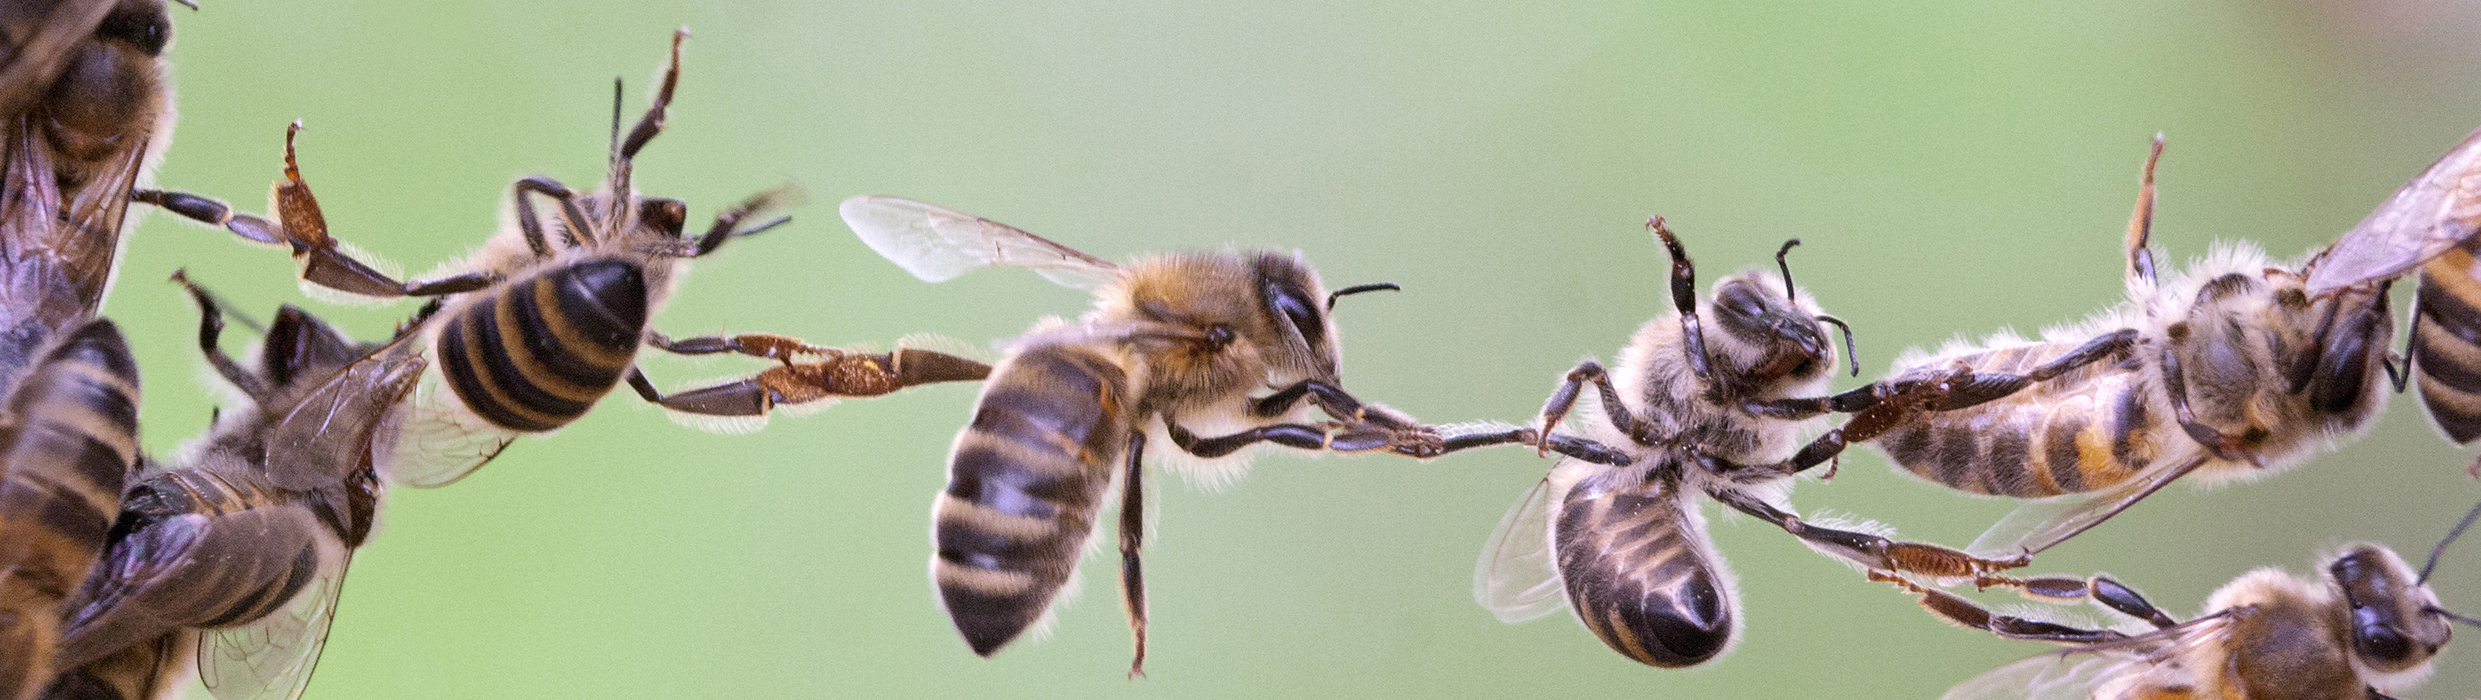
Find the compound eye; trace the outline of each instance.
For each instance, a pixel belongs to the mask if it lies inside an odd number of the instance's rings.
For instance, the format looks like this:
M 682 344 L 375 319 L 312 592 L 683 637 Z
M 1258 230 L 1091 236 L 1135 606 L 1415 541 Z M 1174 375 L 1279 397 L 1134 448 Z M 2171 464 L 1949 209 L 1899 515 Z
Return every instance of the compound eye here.
M 106 16 L 95 32 L 98 38 L 127 44 L 137 48 L 150 57 L 159 56 L 170 40 L 172 29 L 165 7 L 157 6 L 137 11 L 116 11 Z
M 1306 297 L 1288 286 L 1271 283 L 1266 290 L 1270 308 L 1283 316 L 1310 348 L 1318 348 L 1323 342 L 1324 324 L 1316 306 Z
M 2356 653 L 2364 659 L 2386 665 L 2399 664 L 2412 658 L 2414 654 L 2412 641 L 2400 631 L 2389 625 L 2375 609 L 2364 607 L 2355 607 L 2352 612 L 2353 624 L 2353 645 Z

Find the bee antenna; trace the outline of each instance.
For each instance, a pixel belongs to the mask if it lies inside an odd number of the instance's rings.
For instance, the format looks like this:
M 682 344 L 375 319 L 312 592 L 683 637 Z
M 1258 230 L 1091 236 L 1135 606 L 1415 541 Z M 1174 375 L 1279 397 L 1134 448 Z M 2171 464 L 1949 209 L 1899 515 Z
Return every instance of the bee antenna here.
M 2446 549 L 2471 526 L 2475 523 L 2476 519 L 2481 519 L 2481 504 L 2476 504 L 2445 537 L 2433 550 L 2420 573 L 2416 583 L 2425 583 L 2430 576 Z
M 616 75 L 614 83 L 614 96 L 612 104 L 612 112 L 609 149 L 613 153 L 618 153 L 620 145 L 620 138 L 623 108 L 623 79 Z
M 210 311 L 229 316 L 243 326 L 261 335 L 265 335 L 267 331 L 266 326 L 250 316 L 236 310 L 234 306 L 211 291 L 197 284 L 187 276 L 185 269 L 176 269 L 170 280 L 181 284 L 204 312 Z
M 1389 282 L 1381 282 L 1349 286 L 1344 288 L 1333 291 L 1329 294 L 1326 303 L 1326 311 L 1332 311 L 1338 298 L 1343 296 L 1381 290 L 1392 291 L 1401 291 L 1401 287 L 1395 283 Z
M 200 9 L 199 5 L 193 0 L 172 0 L 175 2 L 195 11 Z
M 2481 619 L 2466 616 L 2433 606 L 2424 608 L 2424 612 L 2435 615 L 2457 622 L 2476 627 L 2481 627 Z
M 1801 239 L 1794 238 L 1786 241 L 1775 255 L 1783 280 L 1787 296 L 1787 301 L 1797 302 L 1791 275 L 1786 260 L 1786 255 L 1790 249 L 1801 244 Z
M 1841 329 L 1845 344 L 1847 361 L 1852 365 L 1851 370 L 1851 375 L 1857 377 L 1859 372 L 1859 364 L 1852 330 L 1846 322 L 1830 315 L 1821 314 L 1815 317 L 1819 321 L 1833 325 Z

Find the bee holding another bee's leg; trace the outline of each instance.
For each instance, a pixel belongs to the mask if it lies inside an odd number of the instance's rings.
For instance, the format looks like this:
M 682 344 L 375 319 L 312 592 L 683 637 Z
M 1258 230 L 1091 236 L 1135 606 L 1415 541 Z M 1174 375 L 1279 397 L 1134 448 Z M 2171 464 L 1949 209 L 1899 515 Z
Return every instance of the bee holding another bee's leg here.
M 969 424 L 959 432 L 948 460 L 948 486 L 934 498 L 932 578 L 951 621 L 974 653 L 988 657 L 1048 616 L 1115 489 L 1119 500 L 1118 545 L 1122 590 L 1136 647 L 1129 674 L 1143 675 L 1148 618 L 1142 565 L 1145 462 L 1178 456 L 1210 479 L 1233 475 L 1245 462 L 1247 449 L 1263 443 L 1309 451 L 1385 451 L 1426 458 L 1444 450 L 1436 432 L 1389 408 L 1360 401 L 1341 386 L 1339 330 L 1329 312 L 1338 297 L 1394 285 L 1363 285 L 1328 291 L 1301 256 L 1266 252 L 1170 254 L 1113 263 L 998 222 L 919 202 L 878 195 L 846 199 L 840 212 L 863 242 L 922 280 L 937 283 L 986 266 L 1030 268 L 1057 283 L 1094 292 L 1094 308 L 1077 321 L 1046 320 L 1011 344 L 983 387 Z
M 1921 596 L 1923 606 L 1945 621 L 2004 637 L 2058 643 L 2069 647 L 2006 665 L 1956 686 L 1945 697 L 1954 700 L 2009 698 L 2220 698 L 2374 700 L 2417 685 L 2431 673 L 2430 662 L 2450 640 L 2454 621 L 2481 627 L 2481 621 L 2444 609 L 2428 582 L 2446 548 L 2481 516 L 2478 505 L 2433 550 L 2427 563 L 2416 572 L 2394 551 L 2378 544 L 2356 544 L 2325 560 L 2319 579 L 2303 579 L 2269 566 L 2246 573 L 2209 595 L 2205 614 L 2184 622 L 2174 620 L 2132 589 L 2107 576 L 2028 578 L 2019 589 L 2030 597 L 2064 601 L 2086 600 L 2150 624 L 2153 630 L 2133 633 L 2083 627 L 1995 613 L 1959 596 L 1892 576 L 1887 579 Z
M 832 396 L 875 396 L 922 383 L 979 380 L 988 368 L 970 359 L 913 347 L 887 353 L 855 353 L 774 336 L 669 340 L 648 327 L 691 260 L 716 252 L 728 241 L 770 230 L 789 218 L 760 219 L 796 195 L 788 187 L 762 192 L 716 214 L 710 228 L 697 236 L 686 235 L 687 205 L 681 200 L 641 195 L 630 186 L 635 157 L 663 130 L 679 72 L 684 31 L 677 33 L 654 102 L 629 131 L 623 132 L 616 86 L 610 167 L 600 188 L 581 193 L 545 176 L 523 178 L 510 187 L 513 223 L 476 253 L 464 271 L 429 280 L 398 281 L 355 258 L 332 236 L 294 157 L 298 123 L 287 132 L 283 177 L 272 194 L 275 219 L 239 212 L 206 197 L 163 191 L 140 192 L 140 199 L 255 241 L 288 245 L 301 265 L 304 286 L 377 297 L 430 296 L 439 304 L 416 325 L 437 371 L 415 397 L 399 458 L 385 468 L 389 479 L 422 488 L 452 483 L 486 463 L 520 435 L 552 432 L 576 420 L 624 381 L 643 397 L 674 411 L 733 419 L 763 419 L 779 404 L 825 405 Z M 667 396 L 644 377 L 634 362 L 642 345 L 692 354 L 735 352 L 777 359 L 780 365 L 747 380 Z M 712 423 L 741 428 L 754 420 L 725 420 Z
M 1735 636 L 1739 606 L 1727 570 L 1708 538 L 1698 501 L 1709 498 L 1786 530 L 1812 548 L 1872 571 L 1905 571 L 1985 582 L 2006 581 L 2000 572 L 2029 563 L 2027 558 L 1984 559 L 1943 547 L 1809 522 L 1778 504 L 1795 474 L 1830 462 L 1850 442 L 1867 440 L 1928 405 L 1957 401 L 1974 386 L 1966 375 L 1868 387 L 1819 399 L 1837 363 L 1825 326 L 1836 322 L 1795 286 L 1779 251 L 1780 276 L 1753 271 L 1724 278 L 1707 298 L 1696 296 L 1694 267 L 1675 236 L 1658 217 L 1647 226 L 1670 254 L 1673 312 L 1648 321 L 1631 339 L 1613 372 L 1589 360 L 1568 373 L 1543 410 L 1540 426 L 1446 435 L 1450 449 L 1516 442 L 1563 454 L 1549 475 L 1509 512 L 1487 544 L 1475 576 L 1476 599 L 1507 622 L 1531 619 L 1571 604 L 1580 620 L 1612 649 L 1649 666 L 1680 667 L 1702 663 L 1723 653 Z M 1574 433 L 1555 432 L 1590 384 L 1598 401 Z M 1802 437 L 1829 411 L 1856 412 L 1853 420 L 1805 444 Z

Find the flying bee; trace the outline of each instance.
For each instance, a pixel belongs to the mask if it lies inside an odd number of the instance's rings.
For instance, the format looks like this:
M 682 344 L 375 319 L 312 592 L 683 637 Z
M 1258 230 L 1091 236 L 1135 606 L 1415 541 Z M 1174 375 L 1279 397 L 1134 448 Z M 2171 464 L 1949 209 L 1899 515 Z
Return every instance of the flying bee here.
M 137 469 L 138 369 L 115 325 L 107 320 L 95 319 L 62 335 L 39 356 L 7 398 L 7 413 L 0 421 L 0 698 L 15 700 L 31 697 L 57 670 L 75 665 L 57 663 L 65 605 L 102 554 L 109 533 L 122 508 L 121 495 Z
M 1569 372 L 1546 406 L 1539 430 L 1450 435 L 1450 447 L 1524 441 L 1564 454 L 1546 478 L 1513 507 L 1489 539 L 1476 570 L 1475 598 L 1506 622 L 1524 621 L 1572 604 L 1580 621 L 1613 650 L 1646 665 L 1685 668 L 1722 654 L 1734 638 L 1739 608 L 1730 573 L 1709 539 L 1698 499 L 1708 498 L 1782 528 L 1814 549 L 1874 571 L 1912 571 L 1984 581 L 2028 560 L 1979 560 L 1950 549 L 1810 523 L 1779 505 L 1796 474 L 1831 460 L 1849 441 L 1865 440 L 1947 388 L 1935 381 L 1906 387 L 1865 387 L 1833 399 L 1818 399 L 1838 364 L 1825 325 L 1840 324 L 1791 283 L 1787 264 L 1780 276 L 1756 270 L 1723 278 L 1708 298 L 1696 297 L 1694 268 L 1676 237 L 1656 218 L 1647 225 L 1670 254 L 1673 311 L 1650 320 L 1633 335 L 1612 372 L 1589 360 Z M 1594 385 L 1599 404 L 1587 404 L 1579 434 L 1548 432 L 1562 423 L 1586 384 Z M 1858 411 L 1850 422 L 1814 440 L 1824 407 Z M 1803 411 L 1759 411 L 1770 406 L 1809 406 Z
M 2297 578 L 2271 566 L 2248 572 L 2211 594 L 2204 614 L 2185 622 L 2175 621 L 2130 588 L 2104 575 L 2083 579 L 2048 577 L 2028 580 L 2027 592 L 2064 601 L 2083 599 L 2152 624 L 2153 630 L 2132 634 L 1998 614 L 1945 591 L 1896 582 L 1922 595 L 1924 606 L 1946 620 L 2006 637 L 2061 643 L 2069 647 L 2006 665 L 1960 684 L 1944 696 L 1948 700 L 2026 698 L 2118 700 L 2124 698 L 2230 698 L 2320 700 L 2376 700 L 2417 685 L 2431 673 L 2430 661 L 2451 638 L 2451 621 L 2481 627 L 2481 621 L 2445 610 L 2427 583 L 2445 549 L 2481 515 L 2477 506 L 2451 531 L 2417 573 L 2393 550 L 2376 544 L 2356 544 L 2324 561 L 2320 579 Z
M 0 276 L 0 388 L 12 383 L 51 336 L 77 326 L 99 310 L 113 277 L 130 194 L 160 155 L 173 124 L 172 103 L 163 54 L 173 31 L 163 0 L 56 0 L 48 2 L 12 2 L 0 8 L 0 264 L 11 272 Z
M 1144 538 L 1142 468 L 1152 445 L 1158 459 L 1171 455 L 1165 443 L 1200 461 L 1201 472 L 1235 474 L 1242 449 L 1263 442 L 1304 450 L 1391 451 L 1426 457 L 1438 449 L 1436 433 L 1389 409 L 1355 399 L 1339 384 L 1339 330 L 1328 313 L 1337 297 L 1394 285 L 1361 285 L 1328 292 L 1301 258 L 1269 252 L 1161 255 L 1114 264 L 1006 225 L 920 202 L 863 195 L 840 205 L 845 222 L 872 248 L 924 281 L 939 282 L 983 266 L 1028 267 L 1061 284 L 1095 292 L 1095 308 L 1075 323 L 1048 319 L 1011 344 L 978 398 L 972 422 L 959 433 L 950 457 L 948 487 L 934 499 L 932 577 L 952 621 L 974 652 L 987 657 L 1044 617 L 1071 576 L 1107 497 L 1117 485 L 1122 586 L 1136 647 L 1130 674 L 1143 675 L 1147 616 L 1139 554 Z M 1310 423 L 1313 408 L 1329 419 Z
M 2411 330 L 2411 361 L 2429 417 L 2454 443 L 2465 444 L 2481 437 L 2481 340 L 2481 269 L 2475 255 L 2481 246 L 2481 156 L 2481 130 L 2474 131 L 2400 189 L 2331 247 L 2309 274 L 2307 293 L 2320 297 L 2420 270 Z M 2481 462 L 2472 469 L 2481 474 Z
M 108 677 L 112 668 L 138 665 L 125 655 L 149 656 L 167 634 L 195 633 L 199 677 L 219 699 L 298 697 L 320 653 L 349 559 L 373 529 L 382 488 L 375 471 L 404 402 L 417 383 L 427 362 L 409 343 L 360 344 L 294 306 L 283 307 L 267 330 L 256 365 L 244 366 L 220 350 L 224 311 L 207 292 L 191 284 L 188 290 L 201 307 L 199 342 L 211 366 L 246 398 L 248 406 L 219 412 L 215 427 L 170 464 L 152 466 L 130 490 L 104 556 L 69 603 L 58 659 L 63 668 L 102 667 L 87 675 Z
M 1944 374 L 1956 388 L 1875 443 L 1907 472 L 1970 493 L 2042 500 L 2022 506 L 1982 535 L 1967 551 L 1987 555 L 2039 553 L 2099 523 L 2176 480 L 2193 473 L 2205 480 L 2250 479 L 2272 474 L 2363 430 L 2383 407 L 2387 394 L 2379 382 L 2399 372 L 2386 358 L 2393 329 L 2384 280 L 2365 281 L 2322 295 L 2309 293 L 2306 280 L 2331 259 L 2312 256 L 2303 266 L 2277 265 L 2251 246 L 2227 245 L 2182 272 L 2159 278 L 2147 242 L 2154 203 L 2154 167 L 2162 151 L 2158 136 L 2142 171 L 2140 194 L 2126 240 L 2128 299 L 2082 324 L 2052 331 L 2040 342 L 2002 336 L 1975 346 L 1953 346 L 1931 356 L 1899 360 L 1893 382 Z
M 680 200 L 638 195 L 630 185 L 633 159 L 663 128 L 679 73 L 684 30 L 675 34 L 669 61 L 651 106 L 623 137 L 617 90 L 610 169 L 601 187 L 583 194 L 545 176 L 521 179 L 511 187 L 514 224 L 479 250 L 461 274 L 403 283 L 354 258 L 331 235 L 296 161 L 293 140 L 300 124 L 288 129 L 283 177 L 272 193 L 276 220 L 240 212 L 212 199 L 174 192 L 143 191 L 139 198 L 253 240 L 287 244 L 301 264 L 304 283 L 368 297 L 431 296 L 442 303 L 422 326 L 439 372 L 418 394 L 403 448 L 384 468 L 391 480 L 425 488 L 453 482 L 485 463 L 519 435 L 553 431 L 574 421 L 624 381 L 643 398 L 678 413 L 760 420 L 781 404 L 824 405 L 831 396 L 876 396 L 921 383 L 980 380 L 989 369 L 980 362 L 915 347 L 877 354 L 844 351 L 765 334 L 675 340 L 648 331 L 648 323 L 691 260 L 714 252 L 730 239 L 756 234 L 788 219 L 743 226 L 793 195 L 789 190 L 766 191 L 717 214 L 709 230 L 695 238 L 684 234 L 688 206 Z M 633 365 L 642 344 L 684 354 L 739 353 L 779 360 L 780 365 L 750 379 L 665 395 Z M 537 206 L 549 202 L 548 217 Z

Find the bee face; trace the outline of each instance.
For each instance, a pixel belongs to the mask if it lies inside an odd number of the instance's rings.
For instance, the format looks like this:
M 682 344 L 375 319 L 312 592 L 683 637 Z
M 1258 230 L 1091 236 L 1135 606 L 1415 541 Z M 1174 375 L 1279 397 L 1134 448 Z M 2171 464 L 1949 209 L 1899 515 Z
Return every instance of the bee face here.
M 1834 370 L 1835 356 L 1816 308 L 1796 301 L 1779 277 L 1764 273 L 1749 273 L 1724 279 L 1716 287 L 1708 314 L 1720 332 L 1707 334 L 1707 340 L 1719 365 L 1716 369 L 1719 380 L 1757 387 L 1770 387 L 1781 383 L 1806 384 L 1825 379 Z
M 2439 605 L 2435 592 L 2419 581 L 2415 572 L 2395 553 L 2387 548 L 2363 545 L 2350 550 L 2330 563 L 2326 571 L 2340 590 L 2349 612 L 2349 633 L 2354 659 L 2377 673 L 2395 673 L 2410 670 L 2428 662 L 2450 639 L 2452 630 L 2447 620 L 2430 612 Z

